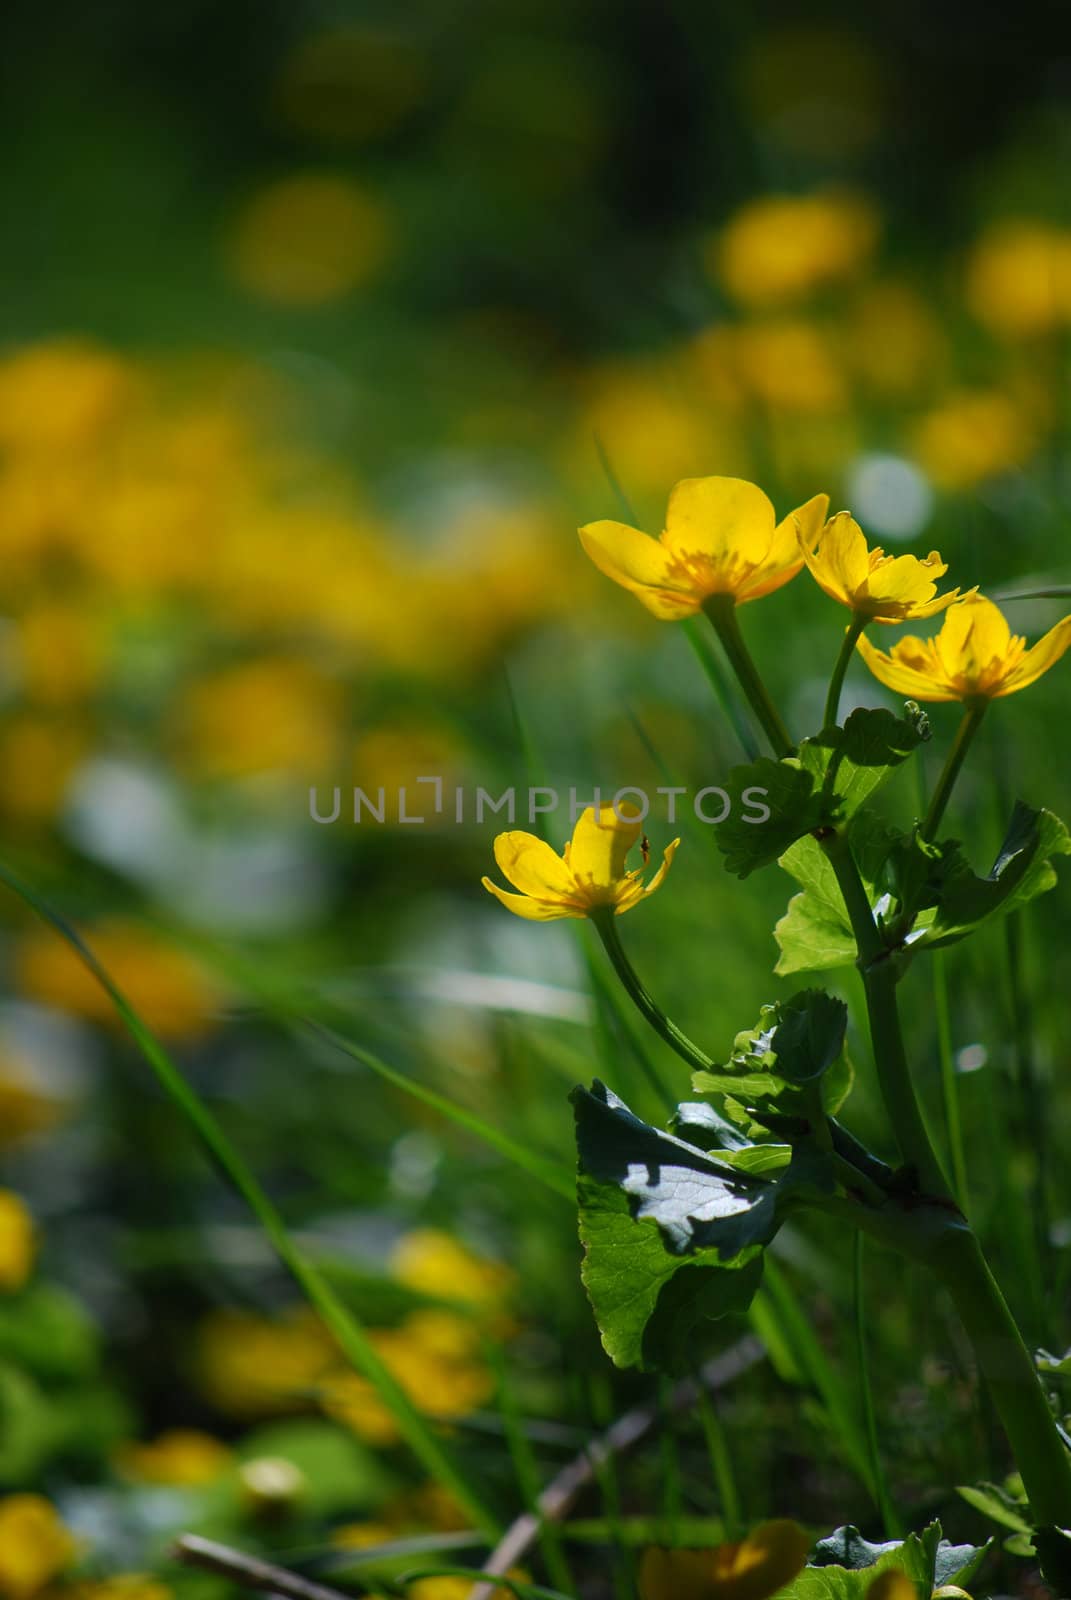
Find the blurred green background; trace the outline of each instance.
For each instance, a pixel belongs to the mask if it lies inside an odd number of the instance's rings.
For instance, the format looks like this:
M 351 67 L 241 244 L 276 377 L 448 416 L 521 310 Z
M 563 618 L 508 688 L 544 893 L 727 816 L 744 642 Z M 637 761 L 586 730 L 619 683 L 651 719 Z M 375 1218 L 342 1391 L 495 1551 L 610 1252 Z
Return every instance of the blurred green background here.
M 629 505 L 653 533 L 677 478 L 716 472 L 761 482 L 781 513 L 823 489 L 887 549 L 941 550 L 954 583 L 996 596 L 1068 583 L 1067 353 L 1071 313 L 1071 35 L 1053 8 L 896 7 L 550 4 L 75 5 L 10 10 L 1 26 L 0 489 L 0 803 L 6 860 L 73 920 L 176 1056 L 425 1411 L 451 1423 L 453 1445 L 506 1519 L 525 1501 L 506 1417 L 518 1414 L 544 1479 L 628 1404 L 667 1399 L 657 1380 L 610 1371 L 580 1288 L 572 1207 L 453 1121 L 309 1031 L 310 1016 L 570 1171 L 569 1085 L 598 1072 L 647 1115 L 660 1112 L 643 1061 L 687 1093 L 674 1062 L 636 1032 L 575 928 L 515 923 L 482 891 L 496 820 L 377 825 L 310 821 L 309 788 L 410 788 L 428 772 L 465 787 L 717 784 L 742 753 L 683 637 L 592 571 L 574 529 Z M 76 1583 L 203 1586 L 164 1561 L 173 1532 L 195 1527 L 299 1562 L 465 1522 L 422 1475 L 217 1178 L 65 945 L 6 895 L 0 956 L 0 1533 L 53 1554 L 23 1571 L 0 1559 L 3 1600 Z M 701 1517 L 710 1531 L 776 1514 L 879 1531 L 864 1459 L 847 1241 L 818 1230 L 780 1236 L 778 1286 L 759 1305 L 769 1352 L 720 1401 L 721 1475 L 694 1416 L 664 1432 L 577 1512 L 600 1522 L 572 1552 L 577 1594 L 630 1593 L 632 1536 L 604 1518 Z M 1068 902 L 1061 886 L 1005 939 L 998 928 L 948 956 L 952 1048 L 976 1217 L 1031 1341 L 1066 1348 L 1071 1195 L 1066 1177 Z M 869 1335 L 885 1468 L 908 1524 L 941 1510 L 953 1536 L 987 1531 L 946 1486 L 1008 1469 L 948 1305 L 874 1256 Z M 781 989 L 770 930 L 791 889 L 775 871 L 742 885 L 726 877 L 707 831 L 690 828 L 668 887 L 623 932 L 660 1003 L 717 1056 Z M 1069 813 L 1061 670 L 992 713 L 951 819 L 985 869 L 1016 796 Z M 816 726 L 843 619 L 805 575 L 742 617 L 744 629 L 793 729 Z M 933 975 L 912 973 L 908 1028 L 935 1129 L 944 1130 Z M 849 1122 L 888 1154 L 859 1031 Z M 1033 638 L 1063 614 L 1060 600 L 1009 601 L 1012 626 Z M 893 704 L 856 665 L 848 699 Z M 426 1600 L 468 1591 L 446 1577 L 411 1591 Z M 905 772 L 889 805 L 910 816 L 917 794 Z M 935 708 L 936 746 L 951 735 L 954 711 Z

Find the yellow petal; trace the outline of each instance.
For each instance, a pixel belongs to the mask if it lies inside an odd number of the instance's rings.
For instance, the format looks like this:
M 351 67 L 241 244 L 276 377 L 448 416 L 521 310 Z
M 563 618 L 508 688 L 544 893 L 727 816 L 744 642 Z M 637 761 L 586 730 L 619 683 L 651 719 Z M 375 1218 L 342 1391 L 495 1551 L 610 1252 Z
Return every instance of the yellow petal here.
M 929 660 L 923 641 L 913 637 L 904 638 L 888 653 L 875 647 L 863 634 L 857 642 L 857 649 L 876 678 L 895 692 L 917 700 L 932 702 L 956 701 L 960 696 L 943 675 L 914 664 L 912 659 Z
M 1004 680 L 997 694 L 1001 696 L 1014 692 L 1033 683 L 1061 658 L 1071 645 L 1071 615 L 1058 623 L 1031 647 Z
M 880 1574 L 868 1586 L 866 1592 L 866 1600 L 919 1600 L 917 1587 L 900 1569 L 890 1568 Z
M 620 522 L 601 520 L 579 528 L 579 536 L 586 553 L 599 570 L 637 596 L 649 610 L 662 619 L 671 620 L 697 612 L 702 597 L 694 594 L 690 586 L 674 580 L 670 574 L 671 558 L 661 542 L 638 530 Z
M 1012 658 L 1021 652 L 1022 644 L 1013 641 L 1007 621 L 997 606 L 981 594 L 976 594 L 949 608 L 941 629 L 934 642 L 937 653 L 949 679 L 985 687 L 1001 676 L 1000 667 L 1005 661 L 1009 669 L 1016 663 Z
M 808 567 L 824 592 L 841 603 L 851 607 L 856 592 L 867 579 L 869 572 L 869 556 L 865 535 L 848 512 L 840 512 L 826 523 L 815 546 L 809 546 L 801 539 L 801 545 Z
M 498 835 L 494 842 L 495 859 L 504 876 L 522 893 L 545 899 L 576 899 L 575 881 L 565 861 L 545 841 L 534 835 L 521 831 L 509 831 Z
M 871 572 L 867 581 L 867 592 L 873 600 L 890 600 L 912 605 L 912 615 L 916 614 L 914 604 L 924 604 L 932 599 L 936 586 L 936 580 L 948 570 L 935 551 L 924 561 L 907 554 L 883 562 Z
M 665 545 L 672 554 L 702 554 L 717 558 L 734 558 L 757 565 L 766 561 L 775 529 L 775 514 L 771 501 L 760 488 L 742 479 L 713 476 L 680 480 L 671 492 L 666 515 Z
M 546 921 L 569 917 L 578 918 L 586 915 L 585 909 L 579 905 L 574 905 L 561 900 L 540 900 L 524 894 L 514 894 L 502 889 L 488 877 L 484 876 L 481 881 L 484 887 L 510 911 L 526 920 Z
M 680 841 L 678 837 L 665 847 L 663 854 L 663 861 L 650 881 L 642 890 L 643 897 L 650 896 L 661 886 L 669 870 Z
M 639 1572 L 639 1589 L 641 1600 L 712 1600 L 717 1592 L 714 1588 L 712 1552 L 699 1550 L 666 1549 L 650 1546 L 642 1555 Z
M 829 495 L 819 494 L 790 514 L 777 526 L 765 561 L 736 592 L 737 603 L 741 604 L 763 597 L 781 587 L 797 575 L 805 562 L 800 545 L 800 536 L 813 540 L 824 523 L 829 505 Z
M 569 861 L 571 870 L 580 886 L 585 889 L 608 889 L 625 878 L 627 854 L 639 838 L 643 827 L 642 819 L 630 813 L 630 809 L 622 806 L 623 820 L 617 816 L 611 805 L 601 805 L 597 815 L 594 807 L 588 807 L 578 820 L 571 841 Z
M 725 1584 L 715 1592 L 726 1600 L 766 1600 L 776 1594 L 794 1578 L 805 1565 L 810 1544 L 807 1534 L 794 1522 L 788 1519 L 776 1519 L 760 1525 L 739 1546 L 732 1571 L 732 1585 Z

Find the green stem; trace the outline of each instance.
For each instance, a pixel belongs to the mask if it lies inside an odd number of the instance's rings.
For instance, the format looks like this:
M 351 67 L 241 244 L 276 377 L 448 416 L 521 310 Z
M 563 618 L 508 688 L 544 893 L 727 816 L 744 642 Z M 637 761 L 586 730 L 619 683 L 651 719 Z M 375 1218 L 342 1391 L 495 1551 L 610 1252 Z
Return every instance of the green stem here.
M 942 1199 L 949 1196 L 948 1185 L 928 1134 L 907 1063 L 896 999 L 896 972 L 889 952 L 885 949 L 848 841 L 842 833 L 832 832 L 819 840 L 838 880 L 858 949 L 858 964 L 863 978 L 873 1052 L 882 1094 L 902 1157 L 915 1171 L 923 1192 Z
M 759 674 L 741 633 L 733 596 L 726 594 L 714 594 L 705 601 L 703 607 L 717 634 L 731 666 L 759 724 L 763 729 L 776 756 L 782 758 L 793 753 L 795 746 Z
M 921 829 L 921 837 L 928 841 L 933 839 L 939 827 L 962 765 L 987 708 L 989 700 L 978 699 L 965 702 L 964 714 L 936 787 L 932 795 Z
M 711 1070 L 716 1064 L 669 1019 L 652 998 L 633 967 L 621 944 L 617 931 L 613 907 L 598 907 L 592 912 L 590 919 L 603 944 L 617 975 L 639 1011 L 669 1046 L 694 1069 Z
M 955 1198 L 961 1210 L 966 1213 L 968 1205 L 968 1183 L 958 1085 L 953 1051 L 947 978 L 943 950 L 933 951 L 934 1008 L 937 1033 L 942 1093 Z
M 951 1294 L 961 1320 L 972 1343 L 981 1372 L 1010 1443 L 1036 1523 L 1071 1527 L 1071 1455 L 1061 1438 L 1033 1362 L 1000 1289 L 989 1268 L 976 1237 L 964 1224 L 947 1229 L 929 1262 Z
M 870 1377 L 866 1338 L 865 1288 L 864 1276 L 865 1235 L 861 1230 L 855 1234 L 853 1268 L 853 1303 L 859 1375 L 866 1435 L 870 1457 L 871 1472 L 886 1537 L 890 1539 L 901 1537 L 903 1531 L 889 1492 L 882 1465 Z
M 842 687 L 849 663 L 855 651 L 856 645 L 867 624 L 868 618 L 853 612 L 852 619 L 845 632 L 830 682 L 826 701 L 823 724 L 824 728 L 836 725 L 839 720 L 839 709 Z

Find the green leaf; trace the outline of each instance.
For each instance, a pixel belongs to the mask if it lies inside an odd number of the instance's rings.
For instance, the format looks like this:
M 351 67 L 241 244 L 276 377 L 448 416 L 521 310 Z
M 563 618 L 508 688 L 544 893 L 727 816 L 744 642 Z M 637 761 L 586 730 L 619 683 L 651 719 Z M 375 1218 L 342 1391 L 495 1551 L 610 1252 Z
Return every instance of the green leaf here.
M 753 1106 L 776 1102 L 783 1111 L 808 1108 L 810 1090 L 842 1055 L 848 1013 L 844 1002 L 818 990 L 804 990 L 785 1001 L 763 1007 L 756 1027 L 737 1035 L 729 1062 L 719 1071 L 700 1070 L 693 1074 L 693 1087 L 700 1093 L 726 1093 Z
M 756 868 L 776 861 L 795 840 L 835 820 L 836 802 L 816 789 L 816 774 L 795 757 L 779 761 L 764 757 L 751 764 L 731 769 L 724 787 L 731 803 L 725 820 L 715 826 L 715 838 L 727 870 L 745 879 Z M 760 804 L 770 813 L 764 820 L 759 813 Z
M 725 786 L 732 805 L 724 821 L 716 825 L 715 834 L 727 868 L 741 877 L 782 856 L 797 841 L 825 826 L 848 821 L 923 739 L 918 721 L 899 719 L 885 709 L 861 709 L 852 713 L 843 726 L 831 726 L 801 744 L 798 755 L 778 762 L 767 757 L 732 770 Z M 768 808 L 769 817 L 759 821 L 758 804 Z
M 868 1584 L 882 1568 L 876 1565 L 884 1560 L 884 1565 L 907 1566 L 892 1558 L 914 1540 L 921 1546 L 923 1558 L 928 1558 L 934 1528 L 939 1540 L 934 1551 L 934 1567 L 930 1588 L 956 1584 L 962 1587 L 973 1578 L 992 1545 L 992 1539 L 978 1547 L 968 1544 L 954 1545 L 940 1537 L 940 1526 L 936 1523 L 921 1536 L 910 1535 L 907 1541 L 896 1540 L 880 1543 L 868 1542 L 853 1525 L 840 1527 L 815 1546 L 812 1567 L 837 1567 L 851 1571 L 867 1571 Z M 912 1549 L 908 1557 L 913 1560 L 918 1551 Z
M 779 863 L 801 886 L 803 892 L 793 897 L 774 931 L 781 952 L 774 971 L 780 975 L 827 970 L 853 964 L 858 951 L 833 868 L 817 840 L 810 836 L 798 840 L 779 858 Z M 854 858 L 872 903 L 879 904 L 888 859 L 893 850 L 909 836 L 868 811 L 853 818 L 847 831 Z
M 903 1541 L 880 1546 L 867 1545 L 853 1529 L 842 1529 L 816 1548 L 819 1564 L 809 1566 L 779 1593 L 779 1600 L 864 1600 L 870 1585 L 877 1576 L 890 1569 L 900 1570 L 917 1586 L 920 1595 L 930 1596 L 934 1588 L 941 1537 L 940 1525 L 935 1522 L 918 1535 L 912 1533 Z M 857 1559 L 868 1552 L 877 1552 L 874 1560 L 858 1566 L 842 1564 L 842 1560 Z M 842 1541 L 844 1557 L 827 1548 L 833 1541 Z
M 819 769 L 823 791 L 838 798 L 838 818 L 843 821 L 851 817 L 906 758 L 916 750 L 925 737 L 924 725 L 916 719 L 902 719 L 885 709 L 860 708 L 852 712 L 843 725 L 826 728 L 802 747 L 801 754 L 804 764 Z
M 956 1485 L 956 1493 L 971 1506 L 992 1521 L 1017 1533 L 1030 1533 L 1032 1525 L 1028 1519 L 1027 1510 L 1024 1504 L 1015 1500 L 999 1486 L 989 1482 L 973 1486 Z
M 709 1106 L 685 1105 L 678 1110 L 676 1126 L 689 1134 L 689 1140 L 643 1124 L 617 1096 L 596 1080 L 590 1092 L 580 1087 L 573 1092 L 579 1159 L 580 1235 L 586 1251 L 582 1273 L 606 1350 L 617 1365 L 678 1368 L 695 1363 L 697 1339 L 702 1323 L 748 1307 L 761 1277 L 763 1247 L 777 1231 L 786 1202 L 812 1188 L 830 1189 L 834 1182 L 823 1155 L 807 1143 L 794 1150 L 774 1143 L 753 1144 Z
M 1050 811 L 1032 808 L 1018 800 L 997 859 L 986 878 L 975 875 L 957 848 L 945 855 L 936 907 L 932 920 L 908 939 L 908 943 L 936 949 L 965 937 L 994 916 L 1006 915 L 1053 887 L 1057 880 L 1051 856 L 1071 853 L 1071 836 L 1063 823 Z

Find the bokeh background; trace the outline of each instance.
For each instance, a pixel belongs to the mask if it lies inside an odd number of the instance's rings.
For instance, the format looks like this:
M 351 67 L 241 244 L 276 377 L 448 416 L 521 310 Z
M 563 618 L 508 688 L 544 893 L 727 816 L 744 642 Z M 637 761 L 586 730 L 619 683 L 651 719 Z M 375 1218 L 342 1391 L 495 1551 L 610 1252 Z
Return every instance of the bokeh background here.
M 454 1120 L 308 1029 L 309 1017 L 569 1170 L 569 1084 L 600 1072 L 643 1113 L 659 1114 L 650 1069 L 688 1091 L 656 1040 L 641 1040 L 576 929 L 516 923 L 481 890 L 496 822 L 311 821 L 308 790 L 411 786 L 427 772 L 464 786 L 718 783 L 742 752 L 685 640 L 589 568 L 574 529 L 626 506 L 655 533 L 676 478 L 722 472 L 760 481 L 782 512 L 824 488 L 888 549 L 943 552 L 955 582 L 1009 595 L 1068 583 L 1067 351 L 1071 318 L 1071 36 L 1051 6 L 839 7 L 481 3 L 84 5 L 12 8 L 2 23 L 0 333 L 0 799 L 5 860 L 76 924 L 183 1066 L 409 1388 L 507 1518 L 525 1502 L 512 1415 L 543 1479 L 629 1404 L 669 1404 L 656 1379 L 611 1372 L 580 1289 L 573 1211 Z M 212 1588 L 166 1561 L 168 1539 L 190 1527 L 310 1565 L 393 1538 L 465 1532 L 456 1504 L 424 1477 L 192 1141 L 70 949 L 5 893 L 0 952 L 0 1596 L 121 1580 L 124 1594 Z M 577 1594 L 628 1594 L 633 1550 L 665 1514 L 698 1518 L 705 1535 L 773 1513 L 878 1530 L 862 1437 L 847 1241 L 786 1230 L 755 1318 L 770 1354 L 727 1391 L 705 1433 L 693 1417 L 671 1426 L 586 1502 L 570 1548 Z M 936 1063 L 950 1051 L 978 1221 L 1034 1343 L 1066 1348 L 1071 1195 L 1061 1160 L 1071 1114 L 1065 1017 L 1071 917 L 1065 884 L 1006 937 L 997 929 L 947 958 L 948 1038 L 928 970 L 914 975 L 908 1026 L 936 1128 L 947 1115 Z M 888 1282 L 889 1262 L 874 1259 L 869 1335 L 883 1458 L 907 1523 L 941 1512 L 954 1535 L 988 1530 L 948 1486 L 1008 1469 L 949 1309 L 926 1281 Z M 743 886 L 724 875 L 708 831 L 691 827 L 666 890 L 623 928 L 634 960 L 668 1011 L 717 1055 L 778 992 L 770 930 L 791 889 L 775 871 Z M 1064 683 L 1059 671 L 994 713 L 956 800 L 954 825 L 987 867 L 1015 796 L 1069 812 Z M 805 575 L 742 619 L 793 728 L 815 726 L 843 620 Z M 888 1151 L 858 1032 L 853 1125 Z M 1063 614 L 1058 598 L 1009 601 L 1015 630 L 1035 636 Z M 860 703 L 892 703 L 856 668 L 847 693 Z M 412 1589 L 426 1600 L 468 1591 L 444 1577 Z M 890 804 L 909 814 L 916 796 L 906 774 Z M 336 1581 L 384 1582 L 382 1562 Z

